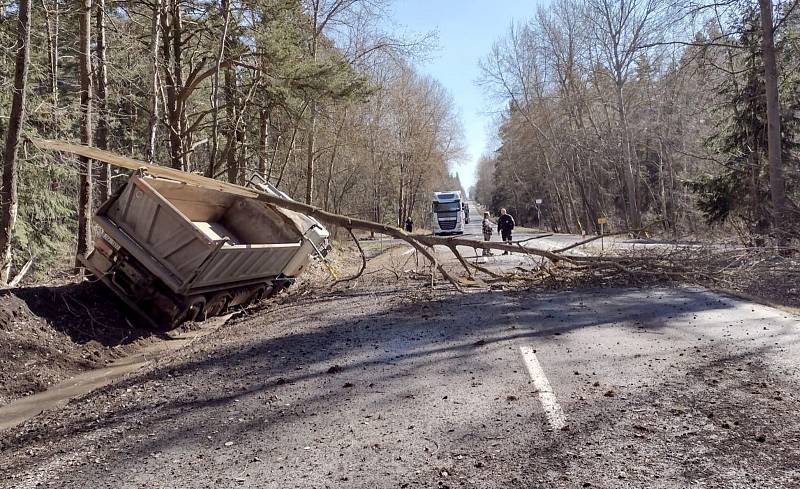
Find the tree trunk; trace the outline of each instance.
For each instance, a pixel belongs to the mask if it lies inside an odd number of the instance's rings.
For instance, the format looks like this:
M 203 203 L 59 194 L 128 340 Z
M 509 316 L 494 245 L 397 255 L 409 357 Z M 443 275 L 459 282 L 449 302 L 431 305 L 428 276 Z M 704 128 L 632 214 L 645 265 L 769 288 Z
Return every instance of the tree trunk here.
M 308 127 L 307 142 L 306 165 L 306 181 L 305 204 L 313 205 L 314 168 L 315 146 L 316 114 L 316 103 L 312 102 L 310 105 L 311 112 Z
M 80 80 L 80 122 L 81 144 L 90 145 L 92 140 L 92 122 L 91 118 L 92 102 L 90 41 L 91 33 L 91 0 L 80 0 L 78 16 L 79 28 L 79 58 Z M 91 240 L 91 229 L 90 222 L 92 211 L 92 167 L 91 160 L 84 156 L 79 156 L 79 171 L 80 175 L 78 205 L 78 232 L 77 255 L 85 258 L 90 250 Z
M 329 204 L 334 172 L 336 160 L 340 143 L 341 134 L 347 118 L 347 109 L 344 109 L 342 116 L 342 120 L 334 137 L 334 143 L 329 161 L 323 201 L 323 208 L 326 210 L 330 210 Z
M 773 229 L 781 245 L 787 241 L 786 233 L 779 227 L 784 225 L 786 201 L 785 190 L 785 184 L 782 166 L 782 155 L 780 111 L 780 103 L 778 93 L 778 76 L 774 37 L 773 13 L 771 0 L 759 0 L 762 32 L 762 56 L 765 73 L 767 121 L 768 156 L 769 177 L 772 205 L 773 209 L 772 222 Z
M 166 83 L 167 113 L 167 119 L 169 127 L 170 158 L 171 166 L 176 169 L 188 170 L 186 136 L 186 119 L 183 100 L 178 94 L 183 88 L 182 63 L 182 47 L 181 43 L 182 31 L 182 23 L 180 5 L 176 0 L 170 0 L 161 21 L 163 36 L 163 51 Z
M 242 139 L 238 127 L 239 107 L 237 93 L 238 85 L 234 66 L 228 66 L 225 70 L 225 81 L 224 90 L 226 115 L 227 119 L 224 132 L 226 137 L 226 143 L 224 156 L 226 163 L 228 179 L 229 183 L 239 183 L 241 176 L 239 162 L 236 156 Z
M 258 156 L 258 172 L 260 176 L 268 180 L 269 176 L 267 174 L 267 164 L 269 149 L 269 133 L 270 111 L 268 108 L 263 108 L 259 113 L 259 133 Z
M 399 170 L 398 192 L 397 203 L 397 226 L 402 227 L 404 223 L 403 214 L 403 203 L 405 196 L 405 156 L 401 154 L 400 158 L 401 162 Z
M 156 145 L 156 137 L 158 118 L 158 102 L 159 84 L 158 80 L 159 62 L 158 52 L 159 46 L 159 39 L 161 30 L 160 21 L 162 6 L 162 0 L 155 0 L 153 11 L 153 16 L 151 26 L 151 46 L 150 46 L 152 78 L 151 79 L 151 86 L 150 115 L 148 129 L 147 159 L 149 163 L 154 163 L 155 159 Z
M 219 82 L 219 74 L 222 67 L 222 60 L 225 55 L 225 48 L 227 40 L 230 21 L 230 2 L 227 0 L 221 0 L 221 9 L 223 13 L 224 25 L 216 60 L 212 83 L 211 105 L 212 115 L 211 141 L 210 160 L 206 175 L 213 178 L 216 172 L 218 147 L 219 117 L 219 106 L 218 102 Z
M 313 205 L 314 167 L 315 137 L 317 109 L 316 101 L 309 102 L 310 118 L 308 126 L 306 164 L 306 184 L 305 203 L 309 205 Z M 310 46 L 312 62 L 317 63 L 318 38 L 321 33 L 319 29 L 320 3 L 315 1 L 313 3 L 311 42 Z
M 17 191 L 17 150 L 25 114 L 26 91 L 28 69 L 30 58 L 30 52 L 29 48 L 31 24 L 30 14 L 31 4 L 30 0 L 20 0 L 18 16 L 14 88 L 11 110 L 5 144 L 4 153 L 2 184 L 0 191 L 0 282 L 4 285 L 8 283 L 12 263 L 11 256 L 12 233 L 16 221 L 18 200 Z
M 181 1 L 173 0 L 172 5 L 172 41 L 173 81 L 177 91 L 182 91 L 184 86 L 183 67 L 183 23 L 181 5 Z M 186 171 L 190 171 L 191 163 L 190 158 L 193 139 L 188 129 L 188 118 L 185 109 L 185 102 L 181 97 L 177 97 L 175 108 L 177 115 L 178 144 L 180 149 L 180 163 L 182 168 Z
M 95 136 L 95 143 L 97 147 L 104 150 L 108 149 L 109 127 L 109 116 L 107 102 L 107 76 L 106 53 L 105 18 L 105 0 L 96 0 L 96 18 L 97 38 L 96 45 L 97 67 L 96 74 L 98 121 L 97 130 Z M 103 163 L 101 167 L 98 183 L 98 197 L 101 202 L 105 202 L 111 196 L 111 174 L 110 165 Z
M 630 229 L 639 229 L 641 226 L 641 218 L 638 205 L 637 197 L 636 180 L 634 174 L 634 164 L 631 144 L 629 135 L 627 117 L 627 112 L 624 105 L 623 90 L 622 83 L 617 81 L 616 91 L 618 108 L 618 112 L 620 120 L 620 128 L 622 132 L 622 153 L 625 161 L 622 166 L 627 207 L 627 224 Z M 616 80 L 621 80 L 622 76 L 618 72 Z

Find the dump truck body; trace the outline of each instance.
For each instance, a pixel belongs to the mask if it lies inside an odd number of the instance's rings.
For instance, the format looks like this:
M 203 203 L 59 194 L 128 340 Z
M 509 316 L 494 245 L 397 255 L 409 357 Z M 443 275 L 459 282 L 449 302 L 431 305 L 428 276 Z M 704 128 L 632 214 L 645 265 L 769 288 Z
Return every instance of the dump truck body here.
M 94 219 L 106 236 L 97 240 L 95 249 L 85 262 L 87 267 L 131 306 L 155 324 L 164 327 L 172 327 L 183 321 L 215 315 L 234 305 L 243 305 L 273 294 L 290 284 L 309 262 L 311 253 L 319 251 L 328 235 L 324 227 L 306 216 L 270 206 L 253 198 L 164 178 L 157 178 L 140 172 L 130 177 L 126 185 L 98 209 Z

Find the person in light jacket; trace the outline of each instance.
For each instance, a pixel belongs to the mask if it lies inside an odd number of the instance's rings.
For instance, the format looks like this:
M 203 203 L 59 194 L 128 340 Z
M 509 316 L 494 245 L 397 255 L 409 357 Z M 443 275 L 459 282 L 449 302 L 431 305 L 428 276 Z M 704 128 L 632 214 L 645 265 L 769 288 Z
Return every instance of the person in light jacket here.
M 490 219 L 490 213 L 485 211 L 484 216 L 482 223 L 482 230 L 485 242 L 491 241 L 491 239 L 493 232 L 494 223 Z M 492 254 L 491 250 L 483 249 L 483 256 L 491 256 Z

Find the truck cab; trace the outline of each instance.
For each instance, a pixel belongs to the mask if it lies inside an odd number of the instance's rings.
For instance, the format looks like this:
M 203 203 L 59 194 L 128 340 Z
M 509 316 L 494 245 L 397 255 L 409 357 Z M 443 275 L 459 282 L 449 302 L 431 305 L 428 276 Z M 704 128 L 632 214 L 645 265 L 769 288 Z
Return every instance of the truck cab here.
M 434 192 L 432 206 L 432 228 L 435 235 L 456 234 L 463 234 L 464 230 L 465 216 L 462 197 L 460 191 L 449 191 L 447 192 Z

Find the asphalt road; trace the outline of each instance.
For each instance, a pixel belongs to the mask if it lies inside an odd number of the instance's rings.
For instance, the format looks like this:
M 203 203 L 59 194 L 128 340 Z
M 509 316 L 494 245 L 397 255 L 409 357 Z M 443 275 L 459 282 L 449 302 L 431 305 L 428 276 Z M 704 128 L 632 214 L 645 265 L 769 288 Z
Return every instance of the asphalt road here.
M 661 249 L 675 247 L 676 243 L 662 242 L 645 239 L 634 239 L 624 235 L 619 236 L 608 236 L 571 250 L 570 253 L 579 253 L 594 254 L 604 252 L 609 254 L 634 252 L 645 249 Z M 524 246 L 546 250 L 557 250 L 580 242 L 592 237 L 573 234 L 554 233 L 544 230 L 517 227 L 511 235 L 514 242 L 522 241 Z M 482 209 L 474 202 L 468 202 L 470 210 L 470 223 L 466 225 L 463 237 L 471 239 L 483 240 L 482 227 Z M 518 255 L 505 256 L 501 253 L 495 252 L 494 256 L 485 259 L 481 258 L 480 263 L 504 268 L 525 265 L 531 258 L 524 258 Z M 465 257 L 475 257 L 476 253 L 472 249 L 458 247 Z M 452 255 L 446 247 L 437 247 L 437 251 L 445 256 Z M 495 226 L 491 240 L 499 242 L 501 237 Z M 676 246 L 687 247 L 701 246 L 696 244 L 683 243 Z M 498 216 L 490 216 L 491 220 L 496 223 Z
M 155 368 L 76 400 L 60 411 L 42 414 L 19 429 L 0 433 L 0 487 L 133 488 L 515 487 L 568 488 L 797 487 L 800 480 L 800 421 L 798 417 L 798 317 L 694 288 L 613 289 L 551 293 L 478 292 L 465 295 L 439 290 L 430 302 L 429 291 L 401 286 L 305 297 L 241 318 Z

